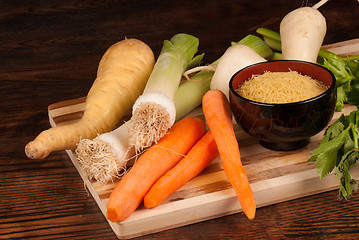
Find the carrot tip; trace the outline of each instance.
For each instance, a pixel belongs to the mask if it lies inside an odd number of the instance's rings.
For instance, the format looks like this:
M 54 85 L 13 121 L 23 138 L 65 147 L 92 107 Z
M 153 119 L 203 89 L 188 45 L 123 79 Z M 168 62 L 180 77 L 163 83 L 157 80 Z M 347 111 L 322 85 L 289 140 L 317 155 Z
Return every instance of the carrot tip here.
M 255 211 L 256 213 L 255 209 L 253 212 L 247 213 L 249 212 L 245 213 L 245 214 L 249 220 L 253 220 L 255 217 Z
M 119 217 L 115 209 L 109 208 L 107 210 L 107 219 L 113 222 L 117 222 L 119 221 Z

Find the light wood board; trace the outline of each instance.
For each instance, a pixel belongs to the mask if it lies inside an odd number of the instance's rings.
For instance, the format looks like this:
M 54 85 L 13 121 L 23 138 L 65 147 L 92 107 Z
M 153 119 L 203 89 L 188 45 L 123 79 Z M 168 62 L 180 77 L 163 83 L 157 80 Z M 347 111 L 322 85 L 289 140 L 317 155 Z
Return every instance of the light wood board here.
M 109 224 L 119 239 L 126 239 L 153 233 L 231 214 L 242 213 L 237 216 L 246 218 L 232 188 L 225 175 L 219 158 L 217 158 L 199 175 L 193 179 L 176 192 L 161 205 L 152 209 L 145 209 L 142 205 L 127 219 L 121 222 L 115 223 L 109 221 Z M 285 201 L 336 189 L 340 186 L 336 177 L 332 174 L 320 180 L 317 173 L 314 163 L 307 161 L 311 155 L 312 150 L 317 147 L 322 137 L 322 132 L 313 137 L 309 145 L 299 150 L 284 152 L 271 151 L 259 145 L 258 141 L 250 137 L 234 123 L 237 138 L 240 146 L 242 161 L 247 174 L 257 202 L 257 208 Z M 75 121 L 81 118 L 84 108 L 85 97 L 53 104 L 49 106 L 49 119 L 52 126 L 60 125 Z M 65 150 L 70 158 L 102 212 L 106 217 L 106 208 L 110 193 L 117 183 L 103 184 L 88 180 L 77 160 L 73 151 Z M 325 48 L 341 55 L 359 55 L 359 39 L 324 46 Z M 335 113 L 332 122 L 338 118 L 342 113 L 347 114 L 357 108 L 347 105 L 341 113 Z M 358 163 L 351 171 L 354 178 L 359 179 L 359 168 Z M 190 114 L 204 119 L 200 106 Z

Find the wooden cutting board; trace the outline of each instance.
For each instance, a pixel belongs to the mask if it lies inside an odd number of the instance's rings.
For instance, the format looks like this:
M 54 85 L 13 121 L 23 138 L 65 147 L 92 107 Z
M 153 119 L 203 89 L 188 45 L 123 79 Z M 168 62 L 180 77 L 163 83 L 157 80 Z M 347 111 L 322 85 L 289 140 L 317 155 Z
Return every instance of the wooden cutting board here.
M 227 215 L 242 212 L 241 207 L 232 188 L 225 175 L 219 158 L 216 158 L 200 175 L 193 179 L 176 192 L 161 205 L 152 209 L 145 209 L 142 205 L 127 219 L 121 222 L 115 223 L 108 221 L 117 237 L 121 239 L 126 239 L 157 232 Z M 257 207 L 261 207 L 339 188 L 339 182 L 334 175 L 330 175 L 320 180 L 316 171 L 314 163 L 307 161 L 311 155 L 312 150 L 317 147 L 323 135 L 323 132 L 313 136 L 309 145 L 299 150 L 284 152 L 271 151 L 259 145 L 258 141 L 250 137 L 234 123 L 237 138 L 240 146 L 242 160 L 257 202 Z M 84 108 L 85 97 L 52 104 L 48 107 L 49 113 L 49 119 L 52 126 L 60 125 L 75 121 L 81 118 Z M 117 182 L 106 184 L 102 184 L 95 181 L 90 181 L 86 178 L 82 169 L 77 160 L 73 151 L 65 150 L 70 158 L 102 212 L 106 217 L 106 208 L 110 194 Z M 341 55 L 359 55 L 359 39 L 355 39 L 325 46 L 325 48 Z M 359 179 L 359 168 L 358 163 L 351 171 L 354 178 Z M 200 106 L 190 114 L 204 119 Z M 346 106 L 342 113 L 347 114 L 357 108 L 351 106 Z M 337 120 L 341 113 L 335 113 L 332 121 Z M 238 214 L 238 217 L 246 218 L 245 214 Z

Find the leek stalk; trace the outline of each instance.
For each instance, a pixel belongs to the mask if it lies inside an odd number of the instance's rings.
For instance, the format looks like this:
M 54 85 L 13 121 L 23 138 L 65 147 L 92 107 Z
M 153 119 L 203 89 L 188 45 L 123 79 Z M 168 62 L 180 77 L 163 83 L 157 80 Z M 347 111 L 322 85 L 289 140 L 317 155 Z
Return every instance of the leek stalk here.
M 143 93 L 136 101 L 133 107 L 130 130 L 131 139 L 130 144 L 135 146 L 136 151 L 140 151 L 158 141 L 174 123 L 176 118 L 176 108 L 174 104 L 173 99 L 180 83 L 183 73 L 190 67 L 202 60 L 204 54 L 194 57 L 198 49 L 199 41 L 196 37 L 186 34 L 177 34 L 169 40 L 165 40 L 159 56 L 156 62 L 153 70 L 149 78 Z
M 197 107 L 201 105 L 204 94 L 208 91 L 210 87 L 210 83 L 214 73 L 213 71 L 202 70 L 180 85 L 174 97 L 174 101 L 176 109 L 176 121 L 182 118 L 187 115 L 193 110 Z

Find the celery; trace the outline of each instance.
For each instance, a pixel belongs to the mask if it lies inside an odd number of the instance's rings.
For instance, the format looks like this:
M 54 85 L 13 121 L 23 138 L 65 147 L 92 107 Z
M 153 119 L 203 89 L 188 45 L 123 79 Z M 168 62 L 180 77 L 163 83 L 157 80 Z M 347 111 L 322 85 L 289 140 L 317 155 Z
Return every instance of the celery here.
M 274 52 L 272 57 L 271 60 L 272 61 L 278 60 L 282 60 L 282 54 L 277 52 Z
M 263 36 L 265 36 L 271 39 L 276 40 L 280 42 L 281 40 L 280 35 L 279 33 L 266 28 L 259 28 L 255 31 L 259 34 Z
M 271 30 L 264 28 L 258 28 L 256 32 L 262 35 L 265 43 L 274 50 L 279 51 L 281 51 L 281 41 L 280 34 Z
M 269 37 L 265 36 L 263 36 L 263 39 L 266 44 L 271 48 L 276 51 L 280 51 L 281 53 L 281 42 Z
M 240 44 L 245 45 L 251 48 L 256 52 L 262 57 L 268 60 L 272 58 L 273 53 L 272 49 L 260 38 L 251 34 L 249 34 L 238 42 L 232 42 L 232 45 L 236 44 Z
M 358 184 L 350 173 L 351 167 L 355 165 L 359 158 L 358 143 L 358 122 L 359 112 L 356 110 L 347 115 L 342 114 L 337 121 L 328 127 L 318 147 L 313 152 L 309 161 L 315 162 L 318 174 L 321 180 L 323 178 L 333 171 L 339 181 L 340 184 L 338 200 L 347 200 L 358 188 Z

